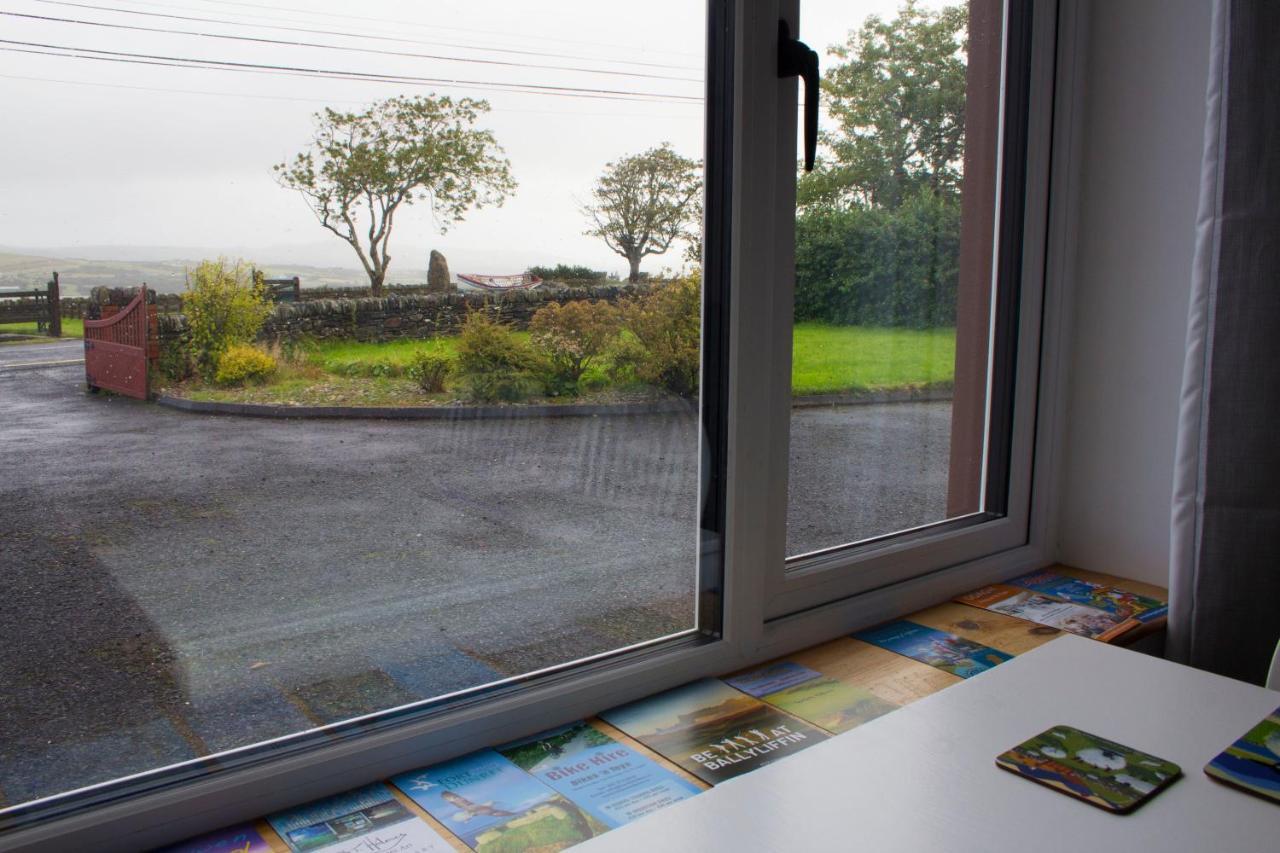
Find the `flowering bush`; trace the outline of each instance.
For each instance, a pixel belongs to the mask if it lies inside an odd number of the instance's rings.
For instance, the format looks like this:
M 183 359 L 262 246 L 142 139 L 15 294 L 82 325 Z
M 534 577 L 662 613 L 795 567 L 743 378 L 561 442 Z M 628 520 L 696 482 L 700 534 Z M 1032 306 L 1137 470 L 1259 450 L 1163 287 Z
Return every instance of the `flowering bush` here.
M 219 385 L 238 385 L 248 381 L 263 381 L 277 370 L 277 361 L 270 355 L 248 344 L 234 344 L 219 356 L 214 380 Z
M 250 267 L 241 261 L 231 264 L 221 258 L 215 261 L 203 261 L 193 270 L 188 271 L 183 307 L 190 331 L 191 351 L 196 368 L 206 380 L 218 369 L 222 355 L 234 344 L 247 344 L 254 339 L 272 310 L 262 278 L 253 276 Z
M 564 304 L 552 303 L 538 310 L 530 320 L 531 344 L 546 360 L 550 390 L 565 393 L 576 393 L 583 374 L 590 364 L 606 352 L 621 330 L 621 314 L 615 306 L 603 301 L 593 302 L 582 300 Z

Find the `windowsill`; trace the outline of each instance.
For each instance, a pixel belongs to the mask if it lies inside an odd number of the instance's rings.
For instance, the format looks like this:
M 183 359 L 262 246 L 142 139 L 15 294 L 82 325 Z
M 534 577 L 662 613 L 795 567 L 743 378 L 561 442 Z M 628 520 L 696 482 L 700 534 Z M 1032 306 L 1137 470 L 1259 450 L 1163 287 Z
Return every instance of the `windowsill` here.
M 883 699 L 905 706 L 961 682 L 963 678 L 850 637 L 841 637 L 784 657 L 836 679 L 868 690 Z M 899 617 L 929 627 L 1018 656 L 1061 636 L 1063 632 L 1010 616 L 955 602 L 945 602 Z M 622 743 L 705 791 L 710 786 L 618 729 L 593 716 L 591 722 Z M 1159 587 L 1110 575 L 1054 565 L 1051 569 L 1062 574 L 1119 587 L 1137 594 L 1166 599 L 1166 591 Z M 1163 640 L 1164 620 L 1159 620 L 1120 638 L 1115 644 L 1142 650 Z M 470 849 L 392 785 L 396 798 L 462 853 Z M 288 849 L 263 818 L 254 824 L 274 850 L 285 853 Z

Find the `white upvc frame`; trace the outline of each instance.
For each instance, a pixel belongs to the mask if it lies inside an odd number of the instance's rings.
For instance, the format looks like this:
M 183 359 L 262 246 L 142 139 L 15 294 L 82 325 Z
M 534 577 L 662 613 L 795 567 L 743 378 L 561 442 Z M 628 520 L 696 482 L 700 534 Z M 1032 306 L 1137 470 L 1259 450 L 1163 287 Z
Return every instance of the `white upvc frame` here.
M 1060 346 L 1067 309 L 1062 282 L 1069 277 L 1074 214 L 1075 137 L 1078 0 L 1063 0 L 1057 46 L 1059 91 L 1054 146 L 1053 192 L 1048 207 L 1048 243 L 1036 249 L 1045 284 L 1046 321 L 1036 335 L 1039 348 L 1019 355 L 1039 364 L 1039 396 L 1030 388 L 1039 423 L 1025 427 L 1026 459 L 1026 507 L 1019 534 L 974 554 L 951 539 L 925 561 L 905 552 L 893 558 L 908 568 L 885 576 L 879 587 L 851 597 L 836 583 L 824 602 L 778 618 L 774 601 L 784 557 L 789 373 L 775 356 L 789 347 L 790 288 L 778 288 L 772 271 L 790 262 L 790 234 L 780 227 L 778 210 L 794 199 L 796 83 L 775 78 L 777 21 L 782 14 L 795 23 L 795 0 L 726 0 L 734 14 L 734 122 L 728 465 L 722 635 L 716 640 L 680 642 L 620 661 L 561 672 L 517 690 L 458 705 L 404 725 L 339 740 L 322 747 L 223 772 L 1 835 L 0 850 L 56 850 L 137 851 L 248 819 L 592 714 L 699 677 L 720 674 L 821 642 L 1045 562 L 1049 556 L 1062 380 Z M 1036 180 L 1048 184 L 1047 115 L 1039 118 L 1047 143 L 1034 152 Z M 1035 97 L 1053 90 L 1053 64 L 1038 59 Z M 1055 0 L 1035 0 L 1038 20 L 1055 17 Z M 1044 34 L 1041 55 L 1053 56 L 1053 36 Z M 1038 306 L 1034 320 L 1024 311 L 1024 323 L 1040 326 Z
M 781 502 L 767 518 L 766 548 L 771 566 L 766 585 L 767 619 L 777 619 L 955 566 L 1033 545 L 1032 512 L 1033 475 L 1042 383 L 1046 379 L 1042 330 L 1046 285 L 1050 160 L 1053 144 L 1059 10 L 1054 0 L 1033 0 L 1026 176 L 1015 380 L 1007 505 L 1004 515 L 967 526 L 943 525 L 931 535 L 928 528 L 787 561 L 786 520 L 789 453 L 790 395 L 774 399 L 769 421 L 775 439 L 767 468 L 777 479 L 764 487 Z M 791 333 L 794 292 L 794 246 L 789 241 L 775 256 L 771 336 L 774 381 L 786 381 L 791 372 Z M 793 222 L 794 184 L 789 204 L 777 212 L 784 220 L 774 226 L 779 233 L 789 233 Z M 782 152 L 791 159 L 778 164 L 779 170 L 794 169 L 794 152 Z M 781 112 L 794 117 L 794 101 L 778 105 Z M 1002 118 L 1007 85 L 1001 77 Z

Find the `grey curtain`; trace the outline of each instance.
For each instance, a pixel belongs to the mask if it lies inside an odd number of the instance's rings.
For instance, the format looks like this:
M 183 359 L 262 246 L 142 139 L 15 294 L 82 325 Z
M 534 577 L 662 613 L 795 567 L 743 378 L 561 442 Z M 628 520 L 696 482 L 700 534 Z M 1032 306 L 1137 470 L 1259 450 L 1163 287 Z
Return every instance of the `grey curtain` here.
M 1173 499 L 1168 653 L 1172 660 L 1260 684 L 1280 636 L 1280 4 L 1272 0 L 1215 0 L 1204 161 Z

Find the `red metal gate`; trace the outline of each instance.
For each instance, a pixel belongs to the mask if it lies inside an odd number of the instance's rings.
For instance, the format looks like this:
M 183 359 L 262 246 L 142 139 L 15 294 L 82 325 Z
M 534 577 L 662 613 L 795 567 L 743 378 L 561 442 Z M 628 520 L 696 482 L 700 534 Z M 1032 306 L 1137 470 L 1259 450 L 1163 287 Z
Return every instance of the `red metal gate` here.
M 86 381 L 90 390 L 106 389 L 123 395 L 145 400 L 149 398 L 148 363 L 158 355 L 158 337 L 156 333 L 155 306 L 147 306 L 147 289 L 145 284 L 134 299 L 122 309 L 104 305 L 102 320 L 84 320 L 84 336 Z

